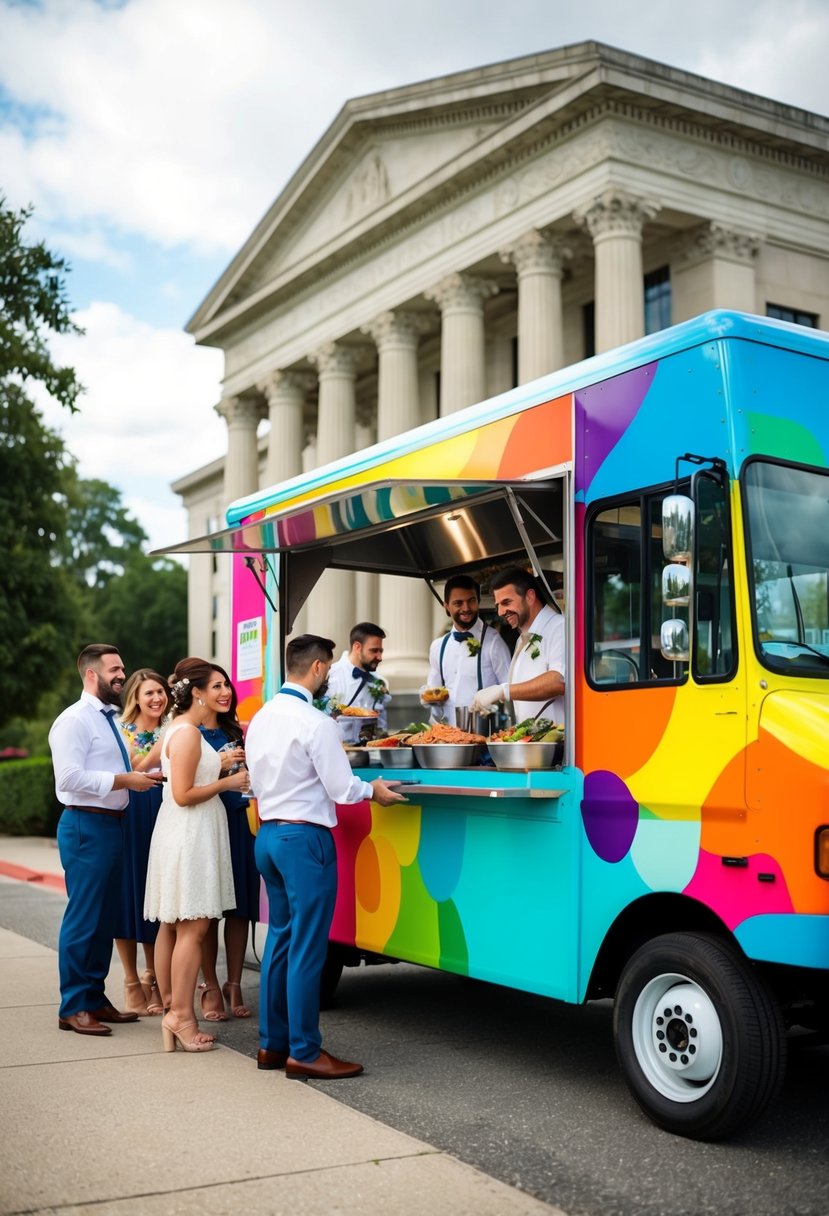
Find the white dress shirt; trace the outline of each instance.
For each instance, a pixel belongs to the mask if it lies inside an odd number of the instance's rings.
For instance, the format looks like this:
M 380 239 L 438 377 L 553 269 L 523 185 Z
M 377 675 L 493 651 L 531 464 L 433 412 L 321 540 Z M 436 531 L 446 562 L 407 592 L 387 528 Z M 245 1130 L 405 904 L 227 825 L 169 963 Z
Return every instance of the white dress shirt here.
M 129 799 L 129 790 L 123 789 L 113 790 L 115 774 L 126 771 L 126 766 L 116 738 L 102 711 L 111 708 L 84 690 L 79 700 L 65 709 L 54 722 L 48 736 L 53 762 L 57 798 L 65 806 L 82 805 L 117 810 L 126 809 Z
M 369 678 L 363 682 L 353 675 L 355 665 L 350 660 L 348 652 L 344 652 L 340 659 L 333 663 L 329 671 L 328 684 L 328 695 L 343 704 L 378 711 L 377 726 L 382 733 L 387 731 L 387 713 L 386 704 L 391 697 L 384 679 L 377 672 L 367 673 Z M 342 716 L 336 719 L 342 742 L 355 742 L 359 737 L 360 730 L 366 723 L 360 720 Z M 371 685 L 380 683 L 386 691 L 376 701 L 369 690 Z
M 513 657 L 508 680 L 510 684 L 520 683 L 534 678 L 548 671 L 556 671 L 566 678 L 566 641 L 564 617 L 545 604 L 525 633 L 519 638 Z M 516 724 L 539 713 L 545 701 L 513 701 Z M 561 726 L 564 722 L 564 696 L 559 696 L 545 710 L 543 716 L 551 719 Z M 530 642 L 531 635 L 538 635 L 541 640 L 535 644 Z M 537 656 L 532 655 L 537 650 Z
M 471 655 L 465 639 L 459 641 L 452 636 L 452 631 L 434 640 L 431 644 L 429 654 L 430 665 L 428 687 L 446 687 L 451 695 L 442 707 L 434 706 L 431 711 L 432 718 L 438 718 L 437 710 L 442 709 L 448 723 L 455 726 L 455 707 L 469 706 L 475 694 L 480 688 L 503 683 L 508 679 L 511 652 L 496 628 L 489 626 L 483 635 L 483 619 L 479 617 L 469 630 L 479 643 L 484 636 L 480 654 L 481 662 L 481 684 L 478 683 L 478 654 Z
M 246 761 L 262 821 L 277 819 L 310 822 L 333 828 L 337 823 L 335 803 L 355 803 L 373 796 L 373 787 L 355 775 L 343 749 L 341 736 L 334 720 L 312 706 L 310 693 L 300 685 L 285 680 L 283 687 L 300 693 L 302 698 L 280 691 L 254 715 L 247 732 L 245 743 Z

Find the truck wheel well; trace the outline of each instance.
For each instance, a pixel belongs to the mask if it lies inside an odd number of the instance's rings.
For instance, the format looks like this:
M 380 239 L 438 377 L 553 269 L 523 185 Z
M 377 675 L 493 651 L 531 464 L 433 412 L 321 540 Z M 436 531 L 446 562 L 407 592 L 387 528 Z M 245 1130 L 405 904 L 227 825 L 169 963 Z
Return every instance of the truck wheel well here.
M 592 969 L 585 999 L 590 1000 L 614 996 L 623 966 L 635 951 L 648 940 L 666 933 L 694 931 L 712 933 L 733 942 L 733 936 L 721 920 L 708 908 L 693 899 L 675 893 L 660 893 L 644 896 L 625 908 L 607 932 Z

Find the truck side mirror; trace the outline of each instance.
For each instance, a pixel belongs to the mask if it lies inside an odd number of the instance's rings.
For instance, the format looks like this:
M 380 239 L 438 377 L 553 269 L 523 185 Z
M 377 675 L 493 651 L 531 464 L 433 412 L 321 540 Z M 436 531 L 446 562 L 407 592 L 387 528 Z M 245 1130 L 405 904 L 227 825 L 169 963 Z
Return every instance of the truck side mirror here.
M 665 497 L 662 504 L 662 530 L 663 554 L 666 561 L 690 563 L 693 555 L 695 506 L 693 500 L 685 495 L 674 494 Z

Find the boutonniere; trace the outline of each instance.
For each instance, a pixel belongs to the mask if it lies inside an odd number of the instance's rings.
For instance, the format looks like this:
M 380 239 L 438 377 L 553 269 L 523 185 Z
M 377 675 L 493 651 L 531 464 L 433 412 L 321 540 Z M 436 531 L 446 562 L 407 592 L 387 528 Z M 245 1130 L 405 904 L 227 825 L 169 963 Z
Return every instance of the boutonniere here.
M 543 640 L 542 636 L 535 633 L 531 633 L 528 639 L 527 648 L 532 659 L 536 659 L 540 657 L 540 645 Z
M 481 651 L 481 643 L 476 637 L 471 637 L 465 640 L 469 655 L 475 657 Z
M 368 684 L 368 690 L 371 696 L 372 700 L 375 704 L 386 697 L 387 693 L 387 688 L 383 681 L 379 680 L 374 680 Z
M 313 707 L 330 716 L 331 716 L 335 704 L 332 699 L 331 699 L 326 696 L 314 698 L 312 702 Z

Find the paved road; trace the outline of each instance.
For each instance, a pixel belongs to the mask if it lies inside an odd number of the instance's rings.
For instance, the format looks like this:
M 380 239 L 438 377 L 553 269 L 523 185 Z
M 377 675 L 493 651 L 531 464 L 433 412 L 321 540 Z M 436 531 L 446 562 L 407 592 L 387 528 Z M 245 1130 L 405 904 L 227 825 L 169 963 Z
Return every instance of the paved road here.
M 620 1078 L 613 1053 L 609 1003 L 577 1008 L 403 965 L 345 971 L 336 1007 L 323 1015 L 325 1037 L 333 1049 L 366 1062 L 366 1076 L 329 1091 L 345 1103 L 451 1153 L 502 1180 L 579 1216 L 827 1216 L 829 1201 L 829 1046 L 794 1054 L 782 1098 L 763 1122 L 725 1145 L 698 1144 L 661 1133 L 639 1113 Z M 63 901 L 59 895 L 0 881 L 0 924 L 54 947 Z M 256 1025 L 252 1022 L 229 1022 L 221 1028 L 223 1042 L 249 1055 L 256 1054 Z M 255 1005 L 255 975 L 245 987 Z

